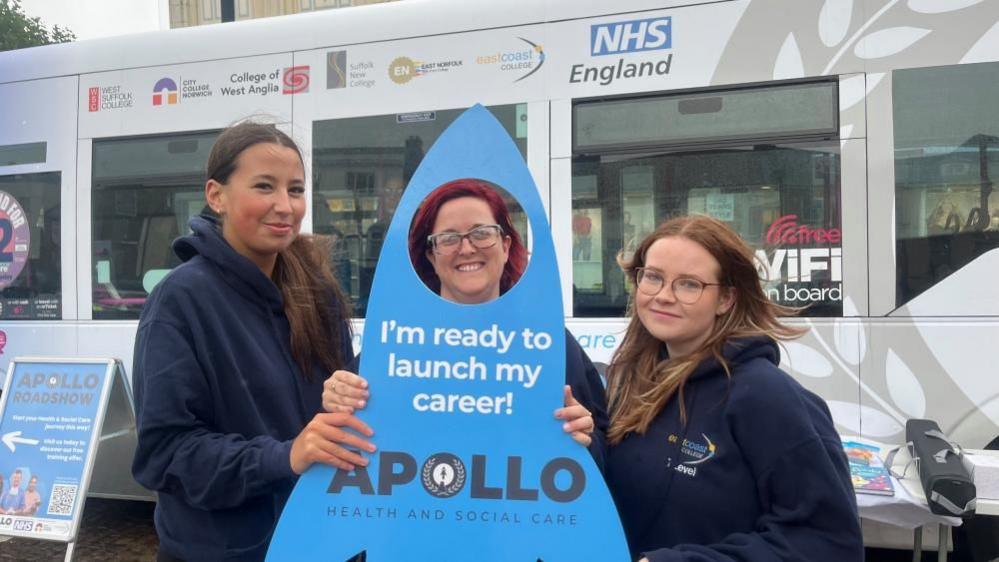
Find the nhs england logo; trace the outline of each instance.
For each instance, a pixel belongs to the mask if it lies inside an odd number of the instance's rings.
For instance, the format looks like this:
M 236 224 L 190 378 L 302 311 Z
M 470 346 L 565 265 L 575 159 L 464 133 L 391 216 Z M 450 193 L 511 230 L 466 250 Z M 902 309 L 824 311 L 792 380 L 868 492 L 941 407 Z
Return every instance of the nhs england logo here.
M 671 17 L 656 18 L 608 23 L 591 25 L 591 56 L 597 56 L 654 50 L 671 49 L 672 37 Z

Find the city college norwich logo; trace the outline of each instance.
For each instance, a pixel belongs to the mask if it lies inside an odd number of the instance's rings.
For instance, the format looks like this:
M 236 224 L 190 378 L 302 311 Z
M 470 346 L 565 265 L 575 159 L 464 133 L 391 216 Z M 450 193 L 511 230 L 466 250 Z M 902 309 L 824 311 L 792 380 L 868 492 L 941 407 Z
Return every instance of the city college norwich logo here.
M 176 82 L 170 78 L 162 78 L 154 84 L 153 91 L 152 102 L 154 106 L 164 105 L 164 100 L 168 105 L 172 105 L 178 103 L 178 90 Z
M 308 92 L 310 83 L 310 68 L 307 64 L 285 68 L 282 79 L 283 89 L 282 94 L 298 94 Z

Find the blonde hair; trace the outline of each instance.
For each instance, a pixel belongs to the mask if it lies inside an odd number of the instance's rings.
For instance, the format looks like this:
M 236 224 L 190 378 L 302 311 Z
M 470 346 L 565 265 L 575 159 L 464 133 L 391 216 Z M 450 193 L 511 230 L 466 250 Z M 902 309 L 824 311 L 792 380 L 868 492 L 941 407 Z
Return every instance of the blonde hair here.
M 617 444 L 630 433 L 644 433 L 655 418 L 675 395 L 679 398 L 681 420 L 686 423 L 684 391 L 687 380 L 702 361 L 713 356 L 730 376 L 729 366 L 722 354 L 725 343 L 730 339 L 753 336 L 767 336 L 781 341 L 801 336 L 805 329 L 783 325 L 778 317 L 794 315 L 797 309 L 779 305 L 769 300 L 762 289 L 753 251 L 739 235 L 723 222 L 707 216 L 694 215 L 673 218 L 662 224 L 639 244 L 631 258 L 619 257 L 619 263 L 633 285 L 628 327 L 620 347 L 615 352 L 607 372 L 609 408 L 611 420 L 608 435 L 610 443 Z M 721 290 L 734 292 L 733 305 L 716 320 L 710 335 L 698 350 L 683 357 L 668 360 L 662 357 L 663 343 L 648 331 L 634 312 L 637 269 L 644 266 L 648 250 L 657 241 L 669 237 L 682 237 L 697 243 L 707 250 L 720 265 L 719 280 Z

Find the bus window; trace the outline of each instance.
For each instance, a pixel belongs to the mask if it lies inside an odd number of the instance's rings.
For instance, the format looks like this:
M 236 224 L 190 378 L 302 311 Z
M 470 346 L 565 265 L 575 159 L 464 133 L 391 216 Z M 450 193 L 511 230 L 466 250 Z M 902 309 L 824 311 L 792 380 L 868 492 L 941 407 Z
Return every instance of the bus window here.
M 837 316 L 842 314 L 842 263 L 840 217 L 839 143 L 834 107 L 836 83 L 825 83 L 746 89 L 733 93 L 684 94 L 677 100 L 650 99 L 579 102 L 574 111 L 575 148 L 572 167 L 573 298 L 575 317 L 603 317 L 624 316 L 630 290 L 616 261 L 634 251 L 637 243 L 665 219 L 682 214 L 707 214 L 726 222 L 755 248 L 766 293 L 776 303 L 805 308 L 805 316 Z M 610 113 L 620 113 L 628 103 L 636 103 L 636 111 L 647 113 L 644 122 L 674 123 L 682 133 L 635 129 L 636 138 L 628 138 L 623 131 L 598 133 L 596 125 L 612 123 L 599 113 L 603 104 L 611 104 Z M 759 114 L 779 113 L 774 106 L 821 107 L 830 106 L 817 113 L 829 118 L 785 119 L 786 131 L 775 127 L 775 120 L 759 119 Z M 726 142 L 719 134 L 722 130 L 734 136 Z M 669 134 L 677 135 L 680 144 L 672 144 Z M 690 100 L 711 100 L 692 105 Z
M 57 172 L 0 176 L 0 319 L 46 320 L 62 318 L 61 297 L 61 173 Z
M 896 305 L 904 305 L 952 273 L 986 252 L 999 247 L 999 194 L 993 188 L 994 179 L 999 175 L 999 113 L 993 101 L 999 97 L 999 62 L 943 67 L 900 70 L 893 73 L 894 140 L 895 144 L 897 277 Z
M 93 319 L 137 319 L 148 294 L 165 273 L 180 263 L 171 250 L 171 241 L 188 231 L 187 221 L 204 208 L 204 171 L 209 152 L 218 132 L 208 132 L 150 137 L 100 140 L 94 142 L 92 211 L 93 223 Z
M 350 296 L 355 316 L 364 316 L 377 261 L 386 232 L 402 193 L 426 152 L 445 129 L 462 113 L 463 109 L 455 109 L 317 121 L 313 127 L 313 233 L 333 237 L 332 268 L 345 293 Z M 527 104 L 489 107 L 508 132 L 526 159 Z M 515 224 L 525 238 L 527 233 L 526 214 L 511 213 Z

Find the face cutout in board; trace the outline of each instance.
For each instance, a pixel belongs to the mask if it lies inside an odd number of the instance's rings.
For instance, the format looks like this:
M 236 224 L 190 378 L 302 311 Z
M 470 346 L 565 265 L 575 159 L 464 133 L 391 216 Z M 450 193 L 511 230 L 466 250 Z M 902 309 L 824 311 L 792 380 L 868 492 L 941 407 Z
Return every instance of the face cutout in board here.
M 371 399 L 359 416 L 374 429 L 377 452 L 369 456 L 370 464 L 349 473 L 316 464 L 299 479 L 272 538 L 267 560 L 365 560 L 373 562 L 408 560 L 627 560 L 628 550 L 612 499 L 590 453 L 564 433 L 553 412 L 562 405 L 566 372 L 566 342 L 559 279 L 550 230 L 536 187 L 520 153 L 499 122 L 479 104 L 465 112 L 443 133 L 423 160 L 404 193 L 388 231 L 374 279 L 365 326 L 359 373 L 370 382 Z M 454 278 L 441 279 L 441 295 L 427 287 L 411 261 L 410 230 L 420 205 L 435 190 L 457 180 L 477 181 L 505 189 L 524 209 L 533 239 L 530 263 L 519 280 L 492 298 L 459 273 L 482 273 L 485 263 L 453 266 Z M 474 254 L 474 242 L 487 246 L 486 233 L 469 233 L 476 224 L 438 224 L 439 211 L 428 235 L 455 232 L 466 254 Z M 433 251 L 456 241 L 452 238 L 418 243 L 415 252 L 430 260 L 442 257 Z M 453 210 L 456 222 L 473 213 L 474 205 Z M 480 295 L 465 305 L 451 291 Z
M 525 242 L 526 216 L 518 202 L 502 188 L 480 179 L 465 178 L 447 182 L 433 190 L 421 203 L 412 221 L 408 236 L 409 257 L 417 274 L 429 290 L 449 302 L 473 305 L 492 301 L 512 288 L 523 275 L 528 263 L 528 251 Z

